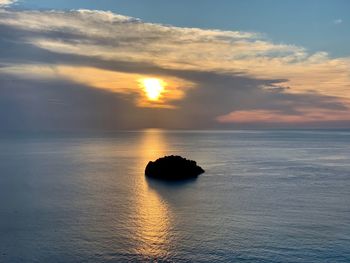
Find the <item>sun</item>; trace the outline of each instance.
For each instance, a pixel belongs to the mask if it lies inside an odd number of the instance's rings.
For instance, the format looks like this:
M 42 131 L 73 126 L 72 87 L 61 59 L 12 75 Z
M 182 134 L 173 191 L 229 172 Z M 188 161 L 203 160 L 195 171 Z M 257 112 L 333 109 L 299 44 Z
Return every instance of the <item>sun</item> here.
M 161 79 L 155 78 L 144 78 L 146 79 L 142 79 L 141 82 L 147 97 L 150 100 L 155 101 L 159 100 L 160 97 L 164 90 L 164 87 L 165 83 Z

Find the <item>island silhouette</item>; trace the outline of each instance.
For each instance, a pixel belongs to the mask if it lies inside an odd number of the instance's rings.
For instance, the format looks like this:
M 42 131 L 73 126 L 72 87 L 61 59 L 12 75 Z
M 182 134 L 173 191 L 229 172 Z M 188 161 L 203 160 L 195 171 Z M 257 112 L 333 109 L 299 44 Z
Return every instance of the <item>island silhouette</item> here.
M 171 155 L 169 156 L 165 156 L 154 161 L 150 161 L 147 165 L 145 169 L 145 175 L 148 177 L 162 180 L 171 181 L 175 181 L 191 179 L 197 178 L 201 174 L 205 172 L 195 161 L 184 158 L 180 156 Z

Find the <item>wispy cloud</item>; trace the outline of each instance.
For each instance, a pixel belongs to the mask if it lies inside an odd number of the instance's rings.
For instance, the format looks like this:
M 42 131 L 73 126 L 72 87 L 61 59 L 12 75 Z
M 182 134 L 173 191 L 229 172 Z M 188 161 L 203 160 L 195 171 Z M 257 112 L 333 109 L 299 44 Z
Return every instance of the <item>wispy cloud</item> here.
M 344 21 L 341 19 L 336 19 L 332 21 L 334 22 L 333 23 L 337 25 L 342 23 Z
M 241 124 L 246 123 L 286 123 L 293 124 L 318 122 L 337 121 L 350 121 L 350 116 L 348 110 L 338 111 L 340 110 L 322 109 L 309 109 L 311 108 L 304 109 L 300 108 L 298 112 L 292 113 L 287 113 L 277 110 L 260 110 L 240 111 L 236 111 L 223 116 L 217 118 L 219 122 L 226 123 L 237 123 Z
M 0 0 L 0 7 L 4 6 L 6 6 L 4 7 L 9 6 L 15 3 L 16 2 L 18 1 L 16 0 Z
M 253 32 L 210 30 L 194 28 L 183 28 L 159 24 L 147 23 L 139 19 L 102 11 L 85 10 L 65 11 L 24 11 L 0 10 L 0 33 L 4 35 L 2 45 L 10 50 L 0 60 L 0 74 L 36 80 L 66 81 L 129 97 L 131 104 L 136 108 L 153 106 L 176 109 L 179 116 L 191 111 L 198 120 L 207 118 L 221 122 L 236 122 L 242 118 L 268 121 L 263 115 L 281 121 L 330 121 L 332 115 L 344 116 L 348 111 L 350 95 L 350 57 L 332 58 L 325 52 L 310 53 L 306 48 L 282 43 L 274 43 L 259 33 Z M 137 80 L 144 77 L 159 77 L 168 82 L 167 94 L 158 105 L 149 104 L 140 90 Z

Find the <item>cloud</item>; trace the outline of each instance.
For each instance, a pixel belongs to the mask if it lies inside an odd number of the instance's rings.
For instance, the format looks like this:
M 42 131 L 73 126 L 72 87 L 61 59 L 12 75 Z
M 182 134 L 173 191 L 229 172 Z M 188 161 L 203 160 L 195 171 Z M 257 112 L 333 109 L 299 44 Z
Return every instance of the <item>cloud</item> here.
M 16 0 L 0 0 L 0 7 L 4 6 L 6 6 L 4 7 L 9 6 L 15 3 L 16 2 L 18 1 Z
M 340 24 L 344 21 L 341 19 L 335 19 L 334 21 L 333 19 L 333 23 L 336 25 Z
M 350 78 L 349 74 L 350 58 L 332 58 L 325 52 L 309 53 L 304 47 L 272 42 L 260 33 L 252 32 L 209 30 L 194 28 L 183 28 L 166 25 L 147 23 L 139 19 L 103 11 L 86 10 L 52 11 L 0 10 L 0 48 L 7 51 L 0 54 L 0 77 L 7 80 L 0 86 L 2 90 L 9 86 L 20 86 L 18 93 L 23 92 L 25 81 L 32 84 L 27 88 L 37 94 L 45 90 L 43 86 L 48 86 L 54 96 L 49 101 L 56 101 L 55 97 L 64 97 L 64 103 L 72 103 L 69 93 L 81 92 L 81 98 L 91 90 L 97 94 L 104 94 L 94 108 L 108 128 L 129 127 L 148 127 L 147 123 L 169 128 L 191 128 L 218 127 L 223 123 L 235 123 L 243 118 L 255 122 L 269 122 L 274 119 L 282 123 L 304 123 L 317 121 L 326 122 L 331 121 L 333 116 L 344 116 L 348 111 L 350 95 Z M 157 103 L 149 102 L 139 84 L 139 80 L 147 77 L 158 77 L 168 83 L 164 97 Z M 103 99 L 109 102 L 114 101 L 123 106 L 108 108 L 118 117 L 113 117 L 104 110 Z M 27 98 L 25 102 L 11 93 L 11 104 L 18 100 L 27 106 L 34 102 Z M 57 110 L 62 118 L 72 119 L 68 113 L 62 110 Z M 103 126 L 98 120 L 91 117 L 91 123 L 98 122 L 98 127 Z M 70 106 L 78 111 L 78 102 Z M 115 118 L 119 120 L 117 125 L 110 124 Z M 343 121 L 347 119 L 333 117 L 333 120 Z M 46 102 L 42 102 L 42 108 L 49 107 Z M 47 122 L 45 127 L 49 128 L 52 123 Z M 81 108 L 85 108 L 85 104 L 81 101 Z M 79 122 L 67 121 L 71 125 Z M 94 116 L 89 109 L 89 115 Z
M 277 110 L 261 110 L 241 111 L 237 111 L 221 116 L 217 118 L 219 122 L 226 123 L 267 123 L 290 123 L 288 124 L 305 123 L 335 121 L 350 121 L 350 116 L 348 110 L 341 111 L 337 110 L 325 109 L 321 110 L 319 109 L 315 110 L 306 108 L 308 109 L 299 109 L 299 111 L 295 113 L 289 113 L 287 114 L 281 111 Z
M 102 11 L 78 10 L 71 11 L 2 11 L 0 23 L 9 26 L 33 32 L 33 36 L 28 35 L 25 41 L 40 48 L 57 53 L 87 55 L 108 60 L 119 60 L 152 63 L 164 68 L 202 70 L 209 71 L 239 73 L 257 78 L 275 78 L 289 80 L 282 85 L 291 87 L 290 92 L 297 92 L 301 93 L 307 90 L 315 90 L 320 93 L 327 95 L 343 96 L 350 97 L 348 69 L 350 62 L 350 58 L 331 58 L 324 52 L 309 54 L 305 48 L 292 45 L 272 43 L 256 33 L 233 31 L 205 30 L 193 28 L 183 28 L 147 23 L 137 19 Z M 65 33 L 65 38 L 59 35 Z
M 135 104 L 140 107 L 150 107 L 171 108 L 173 107 L 166 103 L 169 102 L 181 99 L 184 95 L 184 90 L 191 88 L 193 84 L 191 82 L 171 76 L 161 76 L 167 80 L 166 85 L 165 97 L 161 97 L 159 101 L 155 102 L 149 102 L 145 97 L 143 87 L 139 85 L 141 81 L 150 75 L 132 73 L 118 72 L 115 71 L 85 66 L 53 65 L 42 64 L 36 65 L 31 65 L 21 64 L 14 66 L 10 66 L 3 68 L 0 72 L 9 74 L 10 75 L 21 71 L 21 76 L 27 79 L 40 79 L 53 80 L 57 79 L 68 80 L 75 83 L 106 90 L 111 92 L 123 94 L 133 94 L 138 99 L 135 99 Z

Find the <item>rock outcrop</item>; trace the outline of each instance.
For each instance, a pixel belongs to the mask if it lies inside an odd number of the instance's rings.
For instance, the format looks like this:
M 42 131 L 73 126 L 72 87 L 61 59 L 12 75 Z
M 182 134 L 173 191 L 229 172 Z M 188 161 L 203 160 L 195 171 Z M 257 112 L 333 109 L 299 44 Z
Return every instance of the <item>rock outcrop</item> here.
M 150 161 L 147 165 L 145 171 L 145 175 L 148 177 L 164 180 L 181 180 L 192 179 L 197 177 L 205 171 L 194 161 L 178 156 L 170 155 L 172 156 L 167 156 L 160 158 L 155 161 Z

